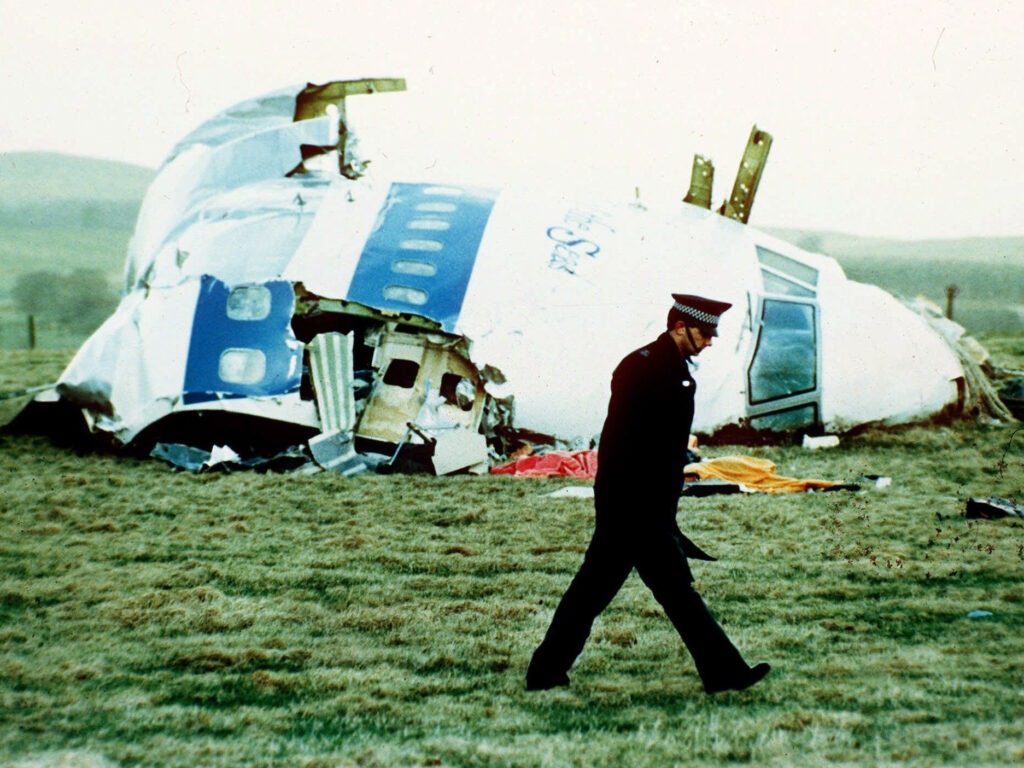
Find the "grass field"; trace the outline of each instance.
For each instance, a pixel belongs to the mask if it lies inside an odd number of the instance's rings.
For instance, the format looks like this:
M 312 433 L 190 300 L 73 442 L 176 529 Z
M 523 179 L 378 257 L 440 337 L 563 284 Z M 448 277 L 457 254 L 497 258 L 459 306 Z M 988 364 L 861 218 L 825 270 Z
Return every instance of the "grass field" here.
M 764 683 L 747 692 L 707 697 L 673 629 L 635 576 L 598 622 L 568 690 L 529 694 L 522 688 L 525 666 L 584 551 L 592 524 L 590 502 L 545 496 L 576 481 L 364 476 L 175 473 L 159 462 L 77 452 L 34 438 L 0 435 L 0 766 L 234 766 L 579 765 L 1007 765 L 1024 761 L 1024 585 L 1024 520 L 969 521 L 961 514 L 970 496 L 1024 497 L 1024 430 L 1018 425 L 959 424 L 865 431 L 831 451 L 808 452 L 794 446 L 707 446 L 706 457 L 748 453 L 772 459 L 784 475 L 854 481 L 866 474 L 891 476 L 888 488 L 836 493 L 687 499 L 680 506 L 680 526 L 722 560 L 694 566 L 699 588 L 750 661 L 770 660 L 775 669 Z M 100 269 L 116 286 L 137 202 L 152 171 L 65 157 L 23 156 L 0 164 L 0 393 L 54 382 L 82 338 L 50 323 L 39 325 L 41 351 L 9 351 L 26 345 L 26 318 L 10 304 L 10 288 L 24 270 Z M 794 231 L 786 239 L 836 257 L 851 277 L 942 303 L 946 284 L 958 283 L 957 319 L 983 339 L 999 366 L 1024 370 L 1024 239 L 905 243 Z M 0 400 L 0 424 L 15 416 L 26 398 Z
M 545 496 L 576 481 L 499 478 L 176 473 L 161 463 L 70 451 L 35 437 L 0 436 L 0 764 L 16 766 L 402 766 L 939 765 L 1002 766 L 1024 761 L 1020 722 L 1024 711 L 1024 519 L 969 521 L 962 513 L 969 496 L 1024 497 L 1024 430 L 1018 425 L 959 424 L 866 431 L 825 452 L 792 447 L 707 446 L 705 457 L 745 452 L 773 459 L 782 475 L 854 481 L 866 474 L 890 476 L 892 485 L 853 492 L 689 498 L 680 503 L 680 526 L 721 560 L 694 565 L 698 587 L 747 657 L 775 666 L 766 681 L 748 691 L 708 697 L 670 624 L 634 575 L 598 623 L 567 689 L 527 694 L 522 683 L 525 666 L 583 553 L 592 523 L 589 501 Z M 0 392 L 52 380 L 69 358 L 67 352 L 0 352 Z M 1024 369 L 1024 335 L 984 339 L 1000 365 Z M 0 401 L 0 422 L 14 416 L 23 400 Z

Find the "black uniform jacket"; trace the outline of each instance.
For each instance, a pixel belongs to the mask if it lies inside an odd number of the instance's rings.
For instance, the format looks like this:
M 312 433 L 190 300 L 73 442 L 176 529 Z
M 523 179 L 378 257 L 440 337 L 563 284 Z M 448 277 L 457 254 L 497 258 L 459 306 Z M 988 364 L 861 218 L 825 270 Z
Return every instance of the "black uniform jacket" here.
M 685 557 L 707 560 L 715 560 L 679 531 L 676 521 L 678 500 L 682 491 L 688 441 L 693 418 L 696 387 L 687 362 L 667 331 L 651 343 L 627 355 L 613 372 L 609 408 L 598 446 L 598 469 L 595 481 L 595 506 L 598 524 L 608 527 L 624 536 L 666 535 L 674 539 Z
M 683 485 L 683 471 L 687 456 L 687 444 L 693 417 L 696 386 L 686 361 L 667 331 L 651 343 L 627 355 L 613 372 L 609 406 L 598 448 L 598 469 L 595 484 L 595 491 L 609 500 L 643 499 L 648 514 L 673 516 Z

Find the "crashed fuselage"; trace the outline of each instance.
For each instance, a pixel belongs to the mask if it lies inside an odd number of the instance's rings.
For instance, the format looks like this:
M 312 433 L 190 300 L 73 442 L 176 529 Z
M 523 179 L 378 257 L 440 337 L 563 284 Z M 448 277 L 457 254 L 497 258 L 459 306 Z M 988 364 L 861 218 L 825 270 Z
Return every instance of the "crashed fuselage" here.
M 406 446 L 423 450 L 439 473 L 479 467 L 527 434 L 588 442 L 599 432 L 607 402 L 609 374 L 620 357 L 662 331 L 671 292 L 705 293 L 735 305 L 724 317 L 714 349 L 701 356 L 696 431 L 709 434 L 731 426 L 772 432 L 847 428 L 870 421 L 908 421 L 927 417 L 963 399 L 963 373 L 954 354 L 920 317 L 880 289 L 848 281 L 834 260 L 802 250 L 693 204 L 657 210 L 631 203 L 595 205 L 528 188 L 491 188 L 338 172 L 354 165 L 339 143 L 338 114 L 298 114 L 295 88 L 240 104 L 204 124 L 174 149 L 146 196 L 129 252 L 124 299 L 117 311 L 81 349 L 59 381 L 59 396 L 84 408 L 92 427 L 125 444 L 169 435 L 157 428 L 189 414 L 222 413 L 257 419 L 267 433 L 284 424 L 290 441 L 298 434 L 347 467 L 354 451 L 389 455 Z M 231 443 L 231 434 L 210 434 L 209 443 Z M 877 333 L 885 344 L 854 344 Z

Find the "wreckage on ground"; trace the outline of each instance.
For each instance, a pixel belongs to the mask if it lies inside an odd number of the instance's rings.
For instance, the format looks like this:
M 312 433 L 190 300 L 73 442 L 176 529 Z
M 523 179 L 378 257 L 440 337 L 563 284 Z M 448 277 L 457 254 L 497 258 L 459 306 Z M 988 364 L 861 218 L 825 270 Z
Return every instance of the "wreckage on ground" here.
M 730 302 L 714 351 L 702 357 L 695 431 L 702 434 L 842 431 L 867 422 L 905 423 L 971 407 L 978 394 L 970 357 L 962 353 L 962 328 L 913 310 L 877 287 L 849 281 L 833 259 L 804 251 L 752 228 L 746 222 L 772 137 L 754 127 L 731 197 L 718 210 L 711 207 L 713 165 L 697 155 L 686 200 L 661 211 L 630 202 L 597 205 L 530 188 L 490 188 L 416 177 L 374 178 L 356 153 L 345 102 L 352 95 L 405 90 L 403 80 L 358 80 L 284 89 L 240 104 L 203 123 L 172 150 L 145 197 L 128 255 L 123 299 L 114 315 L 83 345 L 51 392 L 38 396 L 33 408 L 57 402 L 82 414 L 90 431 L 120 446 L 145 447 L 168 442 L 202 447 L 227 446 L 245 457 L 303 444 L 322 466 L 348 472 L 400 455 L 417 457 L 439 474 L 485 468 L 526 441 L 593 442 L 606 410 L 610 372 L 620 357 L 662 331 L 670 292 L 702 293 Z

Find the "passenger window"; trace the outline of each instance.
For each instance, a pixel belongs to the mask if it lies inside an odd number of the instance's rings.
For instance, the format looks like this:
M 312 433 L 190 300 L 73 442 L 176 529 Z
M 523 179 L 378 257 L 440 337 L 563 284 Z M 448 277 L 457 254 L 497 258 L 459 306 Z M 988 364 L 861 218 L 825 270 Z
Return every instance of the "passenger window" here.
M 414 305 L 423 305 L 427 303 L 428 299 L 428 294 L 423 290 L 406 286 L 389 285 L 384 287 L 382 293 L 384 298 L 388 300 L 401 302 Z
M 442 376 L 440 392 L 447 402 L 455 404 L 463 411 L 470 411 L 474 405 L 476 394 L 476 388 L 471 380 L 464 378 L 453 373 L 446 373 Z
M 383 378 L 383 383 L 387 385 L 397 386 L 403 388 L 412 388 L 416 381 L 420 367 L 418 363 L 413 361 L 402 359 L 394 359 L 389 362 Z
M 264 353 L 260 350 L 249 348 L 230 348 L 223 351 L 218 361 L 218 377 L 226 383 L 252 385 L 263 381 L 266 374 L 267 359 Z
M 407 274 L 422 277 L 432 277 L 436 275 L 437 271 L 436 265 L 429 262 L 416 260 L 403 259 L 392 262 L 392 271 L 399 274 Z
M 264 285 L 250 285 L 237 287 L 231 290 L 227 300 L 227 314 L 230 320 L 247 321 L 260 321 L 269 316 L 272 305 L 272 297 L 269 288 Z
M 815 327 L 815 305 L 770 299 L 764 301 L 762 322 L 757 347 L 748 374 L 748 390 L 751 405 L 813 391 L 816 387 L 817 341 Z

